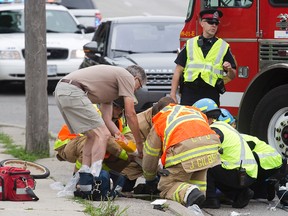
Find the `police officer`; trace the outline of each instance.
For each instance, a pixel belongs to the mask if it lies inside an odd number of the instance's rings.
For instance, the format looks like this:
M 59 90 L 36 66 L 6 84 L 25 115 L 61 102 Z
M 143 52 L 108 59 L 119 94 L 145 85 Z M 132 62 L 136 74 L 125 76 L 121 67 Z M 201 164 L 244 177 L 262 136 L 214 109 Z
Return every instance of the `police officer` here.
M 203 29 L 202 35 L 194 37 L 188 40 L 185 47 L 181 51 L 175 61 L 176 65 L 172 81 L 170 96 L 177 102 L 176 93 L 180 83 L 180 89 L 181 99 L 180 104 L 185 105 L 192 105 L 201 98 L 211 98 L 219 107 L 219 94 L 223 94 L 225 92 L 225 88 L 224 84 L 235 78 L 236 74 L 236 64 L 232 54 L 228 43 L 221 39 L 215 36 L 222 16 L 223 15 L 221 11 L 214 9 L 207 9 L 200 12 L 200 24 Z

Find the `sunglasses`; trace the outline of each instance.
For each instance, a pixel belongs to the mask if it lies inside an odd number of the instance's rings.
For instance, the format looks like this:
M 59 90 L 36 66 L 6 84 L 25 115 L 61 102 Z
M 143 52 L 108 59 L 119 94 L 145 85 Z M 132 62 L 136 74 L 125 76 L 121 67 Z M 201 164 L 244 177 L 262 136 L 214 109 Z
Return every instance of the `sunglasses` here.
M 214 23 L 217 27 L 218 26 L 220 22 L 219 21 L 205 20 L 203 21 L 206 22 L 210 25 L 214 25 Z

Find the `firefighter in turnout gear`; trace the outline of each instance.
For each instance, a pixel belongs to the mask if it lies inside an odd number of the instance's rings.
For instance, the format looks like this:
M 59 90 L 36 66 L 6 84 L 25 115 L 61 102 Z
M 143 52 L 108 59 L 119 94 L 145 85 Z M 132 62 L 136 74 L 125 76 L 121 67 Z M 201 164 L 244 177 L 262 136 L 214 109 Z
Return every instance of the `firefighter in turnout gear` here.
M 170 103 L 174 103 L 175 102 L 171 97 L 165 96 L 167 97 L 162 97 L 157 103 L 153 104 L 153 107 L 149 108 L 146 110 L 137 114 L 137 117 L 141 136 L 145 141 L 152 127 L 152 117 L 156 114 L 163 108 Z M 126 182 L 127 182 L 125 190 L 123 188 L 123 191 L 128 190 L 126 191 L 131 191 L 128 189 L 135 185 L 137 178 L 143 175 L 142 166 L 141 166 L 139 170 L 139 164 L 135 163 L 136 162 L 131 162 L 122 172 L 122 174 L 126 176 L 127 180 Z M 133 189 L 135 194 L 155 194 L 160 192 L 157 189 L 157 183 L 159 182 L 155 182 L 155 185 L 149 185 L 140 183 L 134 188 Z
M 82 165 L 82 153 L 83 145 L 85 142 L 86 137 L 80 134 L 71 134 L 67 126 L 68 125 L 63 125 L 61 129 L 58 134 L 58 139 L 55 141 L 54 145 L 54 149 L 57 153 L 56 154 L 57 159 L 60 161 L 67 161 L 73 163 L 75 163 L 74 172 L 75 173 L 79 170 Z
M 205 199 L 206 183 L 206 174 L 208 169 L 220 163 L 218 150 L 220 142 L 215 132 L 210 129 L 206 116 L 198 109 L 190 106 L 185 106 L 174 104 L 168 104 L 153 117 L 153 126 L 148 136 L 144 145 L 142 169 L 147 184 L 152 184 L 157 182 L 157 172 L 159 157 L 166 173 L 160 177 L 158 188 L 160 191 L 160 197 L 176 201 L 188 207 L 194 204 L 201 205 Z
M 249 187 L 257 179 L 258 166 L 253 154 L 248 145 L 239 132 L 227 123 L 220 121 L 215 121 L 220 116 L 221 112 L 216 103 L 207 97 L 196 102 L 194 106 L 199 108 L 204 113 L 205 113 L 212 123 L 210 127 L 219 135 L 221 143 L 221 147 L 219 150 L 221 160 L 221 164 L 214 167 L 208 170 L 207 179 L 207 183 L 206 200 L 203 205 L 204 208 L 220 208 L 220 202 L 216 192 L 218 188 L 226 197 L 232 200 L 232 208 L 242 208 L 247 206 L 254 193 Z

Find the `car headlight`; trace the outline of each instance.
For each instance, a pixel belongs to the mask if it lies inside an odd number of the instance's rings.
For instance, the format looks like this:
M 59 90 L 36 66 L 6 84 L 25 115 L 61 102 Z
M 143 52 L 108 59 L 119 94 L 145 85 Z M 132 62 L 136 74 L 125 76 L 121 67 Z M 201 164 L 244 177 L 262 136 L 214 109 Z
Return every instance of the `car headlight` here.
M 71 58 L 84 58 L 85 54 L 83 50 L 72 50 L 71 53 Z
M 12 60 L 15 59 L 13 60 L 21 59 L 20 53 L 17 51 L 4 50 L 0 51 L 0 59 L 4 59 L 8 60 L 8 59 Z

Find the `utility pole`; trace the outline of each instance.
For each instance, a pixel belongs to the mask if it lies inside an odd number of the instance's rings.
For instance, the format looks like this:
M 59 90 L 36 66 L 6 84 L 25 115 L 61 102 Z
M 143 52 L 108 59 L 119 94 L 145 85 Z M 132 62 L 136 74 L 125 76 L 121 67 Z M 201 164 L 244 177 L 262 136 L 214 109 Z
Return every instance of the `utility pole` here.
M 48 118 L 48 104 L 47 81 L 46 33 L 46 9 L 45 0 L 25 0 L 25 53 L 25 81 L 26 103 L 26 146 L 25 150 L 28 152 L 38 154 L 45 155 L 49 154 Z

